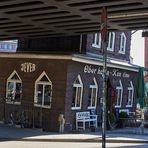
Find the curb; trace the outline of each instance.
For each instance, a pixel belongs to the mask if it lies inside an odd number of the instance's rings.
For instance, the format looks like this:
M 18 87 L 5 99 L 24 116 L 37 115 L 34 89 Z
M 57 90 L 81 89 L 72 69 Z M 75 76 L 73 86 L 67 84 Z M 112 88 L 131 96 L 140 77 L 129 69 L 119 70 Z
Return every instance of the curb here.
M 86 142 L 91 143 L 101 143 L 102 141 L 102 139 L 101 138 L 97 139 L 99 138 L 93 139 L 95 138 L 91 139 L 43 139 L 27 138 L 10 138 L 2 137 L 1 136 L 0 141 L 24 141 L 28 142 L 26 141 L 31 142 L 83 142 L 88 143 Z M 117 139 L 107 138 L 106 141 L 108 143 L 148 143 L 148 140 L 143 140 L 135 139 L 137 140 L 129 139 Z

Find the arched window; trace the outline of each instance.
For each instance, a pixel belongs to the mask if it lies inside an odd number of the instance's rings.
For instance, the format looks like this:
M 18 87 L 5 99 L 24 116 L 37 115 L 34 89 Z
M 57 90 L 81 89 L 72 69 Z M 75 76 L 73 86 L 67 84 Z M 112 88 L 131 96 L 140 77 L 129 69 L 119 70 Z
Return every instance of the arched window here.
M 132 107 L 133 102 L 134 90 L 133 84 L 131 80 L 128 88 L 128 94 L 127 103 L 126 107 Z
M 19 76 L 17 72 L 14 70 L 12 74 L 11 74 L 7 80 L 6 96 L 7 100 L 5 101 L 10 102 L 17 103 L 21 103 L 22 95 L 22 81 Z
M 97 100 L 98 86 L 96 81 L 96 77 L 95 79 L 94 77 L 93 82 L 90 86 L 89 89 L 89 96 L 88 105 L 88 109 L 90 109 L 94 108 L 95 109 L 96 108 Z
M 82 100 L 83 86 L 83 85 L 80 75 L 78 75 L 73 84 L 73 94 L 72 105 L 72 109 L 81 109 Z
M 108 45 L 107 50 L 110 51 L 114 51 L 114 47 L 115 39 L 115 33 L 114 32 L 110 32 L 109 34 Z
M 36 106 L 40 106 L 49 108 L 50 106 L 51 108 L 52 93 L 52 83 L 45 72 L 43 72 L 36 81 L 35 84 L 35 95 L 34 102 Z
M 93 36 L 93 41 L 92 46 L 96 48 L 101 48 L 101 34 L 99 33 L 95 33 Z
M 121 107 L 122 103 L 122 98 L 123 92 L 123 88 L 121 80 L 119 80 L 119 86 L 116 87 L 117 93 L 117 101 L 115 107 Z
M 126 46 L 126 38 L 125 33 L 122 33 L 120 37 L 120 46 L 119 53 L 124 54 L 125 54 Z

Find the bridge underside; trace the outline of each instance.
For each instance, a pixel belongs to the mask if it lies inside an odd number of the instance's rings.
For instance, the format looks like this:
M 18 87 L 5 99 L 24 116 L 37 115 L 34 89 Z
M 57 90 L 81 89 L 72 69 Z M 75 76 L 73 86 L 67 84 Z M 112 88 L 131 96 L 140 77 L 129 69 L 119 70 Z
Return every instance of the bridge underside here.
M 105 6 L 107 7 L 108 15 L 108 29 L 111 31 L 116 31 L 120 30 L 124 31 L 127 30 L 131 30 L 148 29 L 148 1 L 144 0 L 20 0 L 1 0 L 0 3 L 0 40 L 8 39 L 27 38 L 37 38 L 59 36 L 76 35 L 99 31 L 100 27 L 100 22 L 99 20 L 102 7 Z

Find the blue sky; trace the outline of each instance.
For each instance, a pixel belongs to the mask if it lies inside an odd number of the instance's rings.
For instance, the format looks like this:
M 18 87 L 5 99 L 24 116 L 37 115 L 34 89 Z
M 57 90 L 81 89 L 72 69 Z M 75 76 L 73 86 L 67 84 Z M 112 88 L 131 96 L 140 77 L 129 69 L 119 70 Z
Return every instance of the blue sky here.
M 131 48 L 131 56 L 133 59 L 133 63 L 137 65 L 145 67 L 144 66 L 144 38 L 142 36 L 142 31 L 140 31 L 142 30 L 138 31 L 133 34 L 132 33 Z

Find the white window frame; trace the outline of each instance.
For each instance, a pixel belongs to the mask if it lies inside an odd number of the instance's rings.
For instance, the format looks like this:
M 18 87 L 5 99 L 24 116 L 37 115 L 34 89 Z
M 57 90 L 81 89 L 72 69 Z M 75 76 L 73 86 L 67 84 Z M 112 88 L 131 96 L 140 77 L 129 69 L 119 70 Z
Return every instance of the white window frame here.
M 15 69 L 8 78 L 7 80 L 6 91 L 6 103 L 10 104 L 14 103 L 12 104 L 21 104 L 22 97 L 22 93 L 20 96 L 20 101 L 15 101 L 14 96 L 12 97 L 14 98 L 9 98 L 8 95 L 8 83 L 11 82 L 15 84 L 17 83 L 21 83 L 21 93 L 22 91 L 22 81 L 20 77 L 16 71 Z M 16 74 L 19 80 L 12 80 L 12 77 Z
M 119 83 L 120 85 L 116 87 L 117 93 L 117 101 L 115 107 L 117 108 L 121 108 L 122 102 L 123 90 L 123 86 L 121 80 L 119 80 Z
M 91 98 L 89 98 L 91 102 L 90 101 L 90 106 L 88 106 L 88 109 L 96 109 L 97 99 L 98 90 L 98 86 L 95 76 L 93 79 L 94 84 L 90 85 L 89 89 L 91 90 Z M 94 107 L 92 103 L 93 99 L 92 101 L 93 97 L 95 97 L 95 104 Z M 96 94 L 93 94 L 94 90 L 93 92 L 94 88 L 96 90 L 95 93 Z
M 133 105 L 133 101 L 134 91 L 134 87 L 132 81 L 130 81 L 130 86 L 128 88 L 128 98 L 126 107 L 132 107 Z M 130 104 L 130 102 L 131 102 L 131 103 Z
M 82 80 L 80 75 L 78 75 L 73 84 L 73 88 L 76 88 L 75 101 L 74 107 L 73 105 L 71 109 L 74 110 L 81 109 L 82 103 L 83 87 L 83 85 Z M 77 106 L 77 96 L 80 96 L 80 103 L 79 101 L 80 106 Z M 80 89 L 80 94 L 76 94 L 78 93 L 78 89 Z M 79 84 L 76 83 L 76 81 L 78 78 Z
M 53 86 L 51 81 L 47 75 L 45 71 L 42 72 L 42 73 L 35 82 L 34 98 L 34 106 L 45 108 L 51 108 L 52 98 L 52 88 Z M 42 95 L 42 104 L 37 104 L 38 99 L 37 96 L 38 95 L 37 90 L 37 86 L 38 84 L 43 85 L 43 93 L 46 85 L 50 85 L 51 87 L 50 105 L 44 105 L 44 92 Z M 48 82 L 44 82 L 40 81 L 44 76 L 48 79 Z
M 115 37 L 115 33 L 113 32 L 109 32 L 108 46 L 107 49 L 109 51 L 114 51 Z
M 92 45 L 92 47 L 99 48 L 101 48 L 101 34 L 99 33 L 95 33 L 94 35 L 94 39 Z M 98 41 L 98 45 L 97 43 Z
M 120 46 L 119 53 L 121 54 L 125 54 L 126 46 L 126 37 L 125 33 L 122 33 L 120 36 Z

